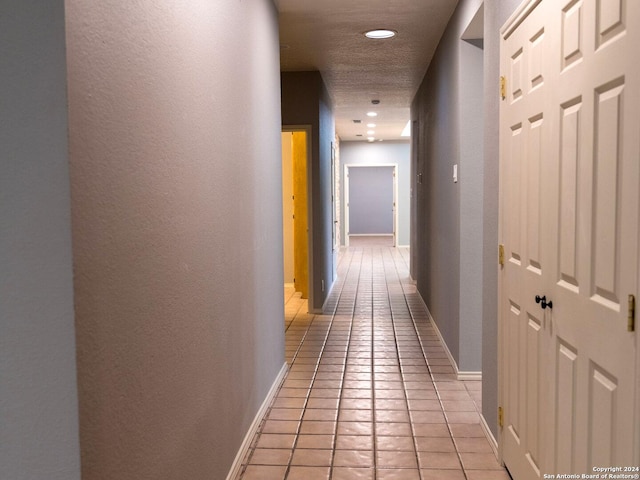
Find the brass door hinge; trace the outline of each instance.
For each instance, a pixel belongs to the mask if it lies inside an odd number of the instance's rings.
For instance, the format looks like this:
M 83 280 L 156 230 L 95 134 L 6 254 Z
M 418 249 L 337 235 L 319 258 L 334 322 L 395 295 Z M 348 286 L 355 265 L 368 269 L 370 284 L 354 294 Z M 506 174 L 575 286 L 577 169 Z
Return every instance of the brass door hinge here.
M 503 407 L 498 407 L 498 423 L 500 428 L 503 428 L 504 424 L 504 412 Z
M 631 332 L 635 331 L 635 295 L 628 295 L 628 320 L 627 331 Z
M 500 266 L 504 266 L 505 261 L 504 260 L 504 246 L 505 245 L 501 244 L 499 246 L 499 259 L 498 257 L 499 264 Z
M 505 76 L 501 76 L 500 79 L 500 95 L 502 100 L 505 100 L 506 98 L 506 78 Z

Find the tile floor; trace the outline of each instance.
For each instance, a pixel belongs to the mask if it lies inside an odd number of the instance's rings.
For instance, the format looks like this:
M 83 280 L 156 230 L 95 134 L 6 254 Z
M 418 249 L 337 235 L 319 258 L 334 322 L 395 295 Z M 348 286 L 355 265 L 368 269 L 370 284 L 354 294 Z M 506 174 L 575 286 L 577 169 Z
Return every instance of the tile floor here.
M 287 288 L 286 298 L 286 355 L 290 370 L 263 421 L 243 464 L 240 479 L 245 480 L 509 480 L 509 475 L 497 462 L 479 422 L 480 382 L 458 381 L 408 275 L 408 250 L 376 246 L 372 248 L 350 248 L 342 252 L 339 264 L 339 277 L 323 315 L 306 314 L 306 303 Z

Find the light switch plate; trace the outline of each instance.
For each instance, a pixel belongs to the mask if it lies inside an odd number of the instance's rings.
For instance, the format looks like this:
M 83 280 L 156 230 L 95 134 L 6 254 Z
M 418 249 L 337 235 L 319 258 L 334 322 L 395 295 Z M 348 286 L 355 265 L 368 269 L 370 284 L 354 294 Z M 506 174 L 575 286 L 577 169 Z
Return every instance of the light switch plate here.
M 454 183 L 457 183 L 458 181 L 458 165 L 456 164 L 454 164 L 453 169 L 453 179 Z

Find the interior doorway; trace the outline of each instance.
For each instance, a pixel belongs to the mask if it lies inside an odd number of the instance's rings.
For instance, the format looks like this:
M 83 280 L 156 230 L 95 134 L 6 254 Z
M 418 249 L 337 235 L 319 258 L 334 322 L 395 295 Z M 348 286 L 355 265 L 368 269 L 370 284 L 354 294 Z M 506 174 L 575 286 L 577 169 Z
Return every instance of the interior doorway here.
M 303 299 L 309 299 L 310 291 L 309 258 L 309 198 L 308 175 L 308 146 L 309 136 L 306 129 L 283 129 L 282 135 L 283 209 L 283 247 L 285 284 L 294 288 L 295 292 L 300 293 Z
M 377 239 L 387 242 L 392 246 L 396 246 L 397 218 L 396 210 L 397 202 L 397 166 L 393 164 L 379 165 L 345 165 L 345 220 L 347 232 L 344 245 L 349 246 L 356 238 L 359 243 L 366 242 L 370 244 L 372 240 Z

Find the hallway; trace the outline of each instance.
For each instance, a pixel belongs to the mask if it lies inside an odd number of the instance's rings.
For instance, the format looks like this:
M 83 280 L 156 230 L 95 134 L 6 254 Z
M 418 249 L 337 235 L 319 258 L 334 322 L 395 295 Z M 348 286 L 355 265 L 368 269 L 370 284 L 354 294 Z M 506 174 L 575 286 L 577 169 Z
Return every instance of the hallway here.
M 306 314 L 306 303 L 290 291 L 285 296 L 286 357 L 291 368 L 259 429 L 243 464 L 241 480 L 391 480 L 509 480 L 509 476 L 497 462 L 480 424 L 480 382 L 457 382 L 448 359 L 408 274 L 408 249 L 384 247 L 344 249 L 338 265 L 338 278 L 323 315 Z

